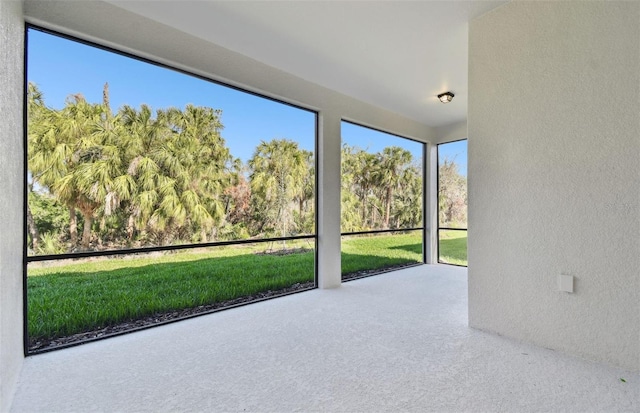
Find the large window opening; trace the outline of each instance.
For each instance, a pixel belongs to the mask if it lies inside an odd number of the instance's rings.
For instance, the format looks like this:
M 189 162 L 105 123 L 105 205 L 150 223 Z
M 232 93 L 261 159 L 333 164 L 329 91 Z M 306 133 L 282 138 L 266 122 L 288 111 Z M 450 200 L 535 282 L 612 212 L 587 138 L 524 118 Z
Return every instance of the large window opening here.
M 25 263 L 27 352 L 37 352 L 196 315 L 205 312 L 316 287 L 316 113 L 130 56 L 30 26 L 27 30 L 27 91 Z
M 438 157 L 438 262 L 448 264 L 467 266 L 467 140 L 462 140 L 454 142 L 439 144 L 437 153 Z
M 423 187 L 424 180 L 423 169 L 424 144 L 416 141 L 343 121 L 341 126 L 342 146 L 341 215 L 342 249 L 341 253 L 342 279 L 348 280 L 391 270 L 424 262 Z

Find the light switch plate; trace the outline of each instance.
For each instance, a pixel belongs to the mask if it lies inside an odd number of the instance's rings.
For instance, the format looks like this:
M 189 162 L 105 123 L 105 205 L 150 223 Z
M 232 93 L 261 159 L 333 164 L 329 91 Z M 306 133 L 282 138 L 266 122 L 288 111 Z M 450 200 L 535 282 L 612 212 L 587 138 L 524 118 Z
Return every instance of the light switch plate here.
M 568 292 L 569 293 L 573 293 L 574 291 L 574 277 L 571 275 L 564 274 L 560 274 L 558 280 L 558 286 L 560 291 Z

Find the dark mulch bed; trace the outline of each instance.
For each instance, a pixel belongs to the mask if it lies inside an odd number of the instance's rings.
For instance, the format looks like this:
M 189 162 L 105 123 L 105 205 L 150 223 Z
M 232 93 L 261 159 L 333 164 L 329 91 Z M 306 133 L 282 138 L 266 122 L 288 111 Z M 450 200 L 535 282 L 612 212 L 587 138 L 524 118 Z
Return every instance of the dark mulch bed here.
M 421 265 L 421 263 L 404 263 L 390 266 L 380 269 L 362 270 L 346 274 L 342 274 L 342 281 L 348 281 L 352 280 L 366 277 L 379 274 L 393 271 L 412 266 Z
M 121 323 L 103 328 L 59 338 L 47 339 L 29 339 L 28 351 L 33 354 L 76 345 L 139 330 L 221 310 L 305 290 L 311 289 L 315 286 L 313 282 L 295 284 L 289 287 L 277 290 L 270 290 L 253 295 L 217 303 L 158 314 L 127 322 Z M 417 264 L 398 264 L 384 269 L 364 270 L 342 275 L 342 280 L 347 281 L 387 272 Z
M 257 252 L 254 254 L 259 255 L 272 255 L 281 256 L 295 254 L 310 252 L 313 250 L 309 248 L 300 247 L 302 248 L 277 249 L 268 250 L 261 252 Z

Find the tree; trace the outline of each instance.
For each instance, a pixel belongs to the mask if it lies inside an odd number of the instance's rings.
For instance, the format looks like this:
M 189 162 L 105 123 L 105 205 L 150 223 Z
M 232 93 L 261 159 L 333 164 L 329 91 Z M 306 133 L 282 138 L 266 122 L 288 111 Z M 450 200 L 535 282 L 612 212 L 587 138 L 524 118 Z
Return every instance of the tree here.
M 222 124 L 219 118 L 221 111 L 210 108 L 187 105 L 184 110 L 170 109 L 166 112 L 166 120 L 172 133 L 158 153 L 162 170 L 169 177 L 161 194 L 160 207 L 152 217 L 157 222 L 167 221 L 176 226 L 191 226 L 193 230 L 200 231 L 200 241 L 206 242 L 209 234 L 221 221 L 224 216 L 224 208 L 221 200 L 224 189 L 230 183 L 231 177 L 228 169 L 232 158 L 220 134 Z
M 410 152 L 402 148 L 394 146 L 384 148 L 382 154 L 379 155 L 379 166 L 376 172 L 376 180 L 378 185 L 384 188 L 384 201 L 385 211 L 383 227 L 387 229 L 390 228 L 391 208 L 394 194 L 399 185 L 405 169 L 412 160 L 412 156 Z
M 127 232 L 131 235 L 133 223 L 138 230 L 155 234 L 160 243 L 166 243 L 176 238 L 192 238 L 195 231 L 200 241 L 206 242 L 224 216 L 224 208 L 222 204 L 222 195 L 231 178 L 228 169 L 231 158 L 229 151 L 220 135 L 221 128 L 220 111 L 210 108 L 187 105 L 184 110 L 173 108 L 157 111 L 155 118 L 150 108 L 144 104 L 139 111 L 127 106 L 121 109 L 122 124 L 126 130 L 128 154 L 128 173 L 133 177 L 136 184 L 131 198 L 129 223 Z
M 251 189 L 248 182 L 243 173 L 239 173 L 235 175 L 233 184 L 227 187 L 224 192 L 225 210 L 225 217 L 221 225 L 220 229 L 223 233 L 224 239 L 241 239 L 249 237 L 248 228 L 249 222 L 251 218 Z
M 375 228 L 385 228 L 414 227 L 422 221 L 422 182 L 421 167 L 412 163 L 412 154 L 397 146 L 386 147 L 380 153 L 370 153 L 362 149 L 344 144 L 342 150 L 342 167 L 341 222 L 342 230 L 350 232 Z
M 457 163 L 453 160 L 445 159 L 439 164 L 439 190 L 438 194 L 439 214 L 439 222 L 441 226 L 461 226 L 466 227 L 467 217 L 467 187 L 466 178 L 459 173 Z
M 307 156 L 304 151 L 300 150 L 296 142 L 284 139 L 275 139 L 269 142 L 262 141 L 258 146 L 253 156 L 248 162 L 251 169 L 250 182 L 252 196 L 254 217 L 261 221 L 260 229 L 275 229 L 279 227 L 281 231 L 281 236 L 287 236 L 289 229 L 292 225 L 292 205 L 297 196 L 303 191 L 305 173 L 307 173 Z
M 61 138 L 73 144 L 75 149 L 72 159 L 73 167 L 69 174 L 55 184 L 53 189 L 57 196 L 79 210 L 83 218 L 82 249 L 89 249 L 92 235 L 93 224 L 99 212 L 107 216 L 116 209 L 120 201 L 121 191 L 117 190 L 118 182 L 128 182 L 126 174 L 122 167 L 122 156 L 120 136 L 109 106 L 108 84 L 105 84 L 103 90 L 103 102 L 99 104 L 92 104 L 86 101 L 82 95 L 78 94 L 68 98 L 65 107 L 58 114 L 59 131 Z
M 41 124 L 46 117 L 48 111 L 44 104 L 44 100 L 42 94 L 35 84 L 29 82 L 27 92 L 28 131 L 30 132 Z M 31 202 L 27 202 L 26 208 L 27 226 L 28 232 L 30 236 L 31 248 L 33 251 L 38 250 L 40 239 L 40 232 L 35 222 L 31 209 Z M 33 176 L 29 175 L 27 184 L 28 192 L 28 201 L 32 198 L 34 183 Z M 28 148 L 30 148 L 29 142 L 34 135 L 28 134 Z
M 124 163 L 127 173 L 133 180 L 133 184 L 127 188 L 129 193 L 125 194 L 124 187 L 122 199 L 127 202 L 122 208 L 127 211 L 126 233 L 128 241 L 132 242 L 136 231 L 144 231 L 147 227 L 148 222 L 155 209 L 159 198 L 160 168 L 155 159 L 155 155 L 161 146 L 165 134 L 164 125 L 156 119 L 152 110 L 148 105 L 142 104 L 138 110 L 127 105 L 120 108 L 118 115 L 122 130 L 121 135 L 121 144 L 124 150 Z
M 29 126 L 28 131 L 28 163 L 31 189 L 35 184 L 69 209 L 69 236 L 72 250 L 78 244 L 76 210 L 83 218 L 81 247 L 88 250 L 92 242 L 92 232 L 97 229 L 102 235 L 110 233 L 116 245 L 134 242 L 134 237 L 146 238 L 150 233 L 163 243 L 176 238 L 205 241 L 214 234 L 224 215 L 222 194 L 233 178 L 229 171 L 232 158 L 220 134 L 222 127 L 219 110 L 189 105 L 183 110 L 173 108 L 154 112 L 144 104 L 138 110 L 124 105 L 114 117 L 109 104 L 108 84 L 103 88 L 103 103 L 90 104 L 79 94 L 69 96 L 63 109 L 55 110 L 46 107 L 42 95 L 34 84 L 30 84 L 28 92 Z M 32 245 L 37 245 L 39 234 L 34 219 L 28 219 Z M 27 216 L 32 211 L 28 205 Z
M 422 221 L 422 206 L 423 208 L 422 196 L 423 195 L 421 166 L 413 165 L 405 168 L 399 181 L 399 187 L 394 196 L 393 205 L 392 226 L 395 228 L 409 228 L 418 226 Z
M 92 165 L 104 158 L 100 141 L 109 132 L 105 122 L 110 122 L 104 104 L 89 104 L 80 94 L 70 96 L 62 110 L 57 111 L 46 108 L 34 84 L 30 89 L 30 95 L 28 107 L 30 120 L 28 135 L 28 164 L 34 182 L 46 188 L 69 209 L 70 225 L 69 231 L 72 247 L 77 243 L 77 224 L 75 211 L 79 210 L 84 218 L 82 244 L 85 249 L 89 247 L 94 214 L 100 205 L 100 196 L 105 195 L 106 175 L 112 170 L 100 171 L 100 167 Z M 101 180 L 92 182 L 90 177 L 99 174 Z
M 294 222 L 298 232 L 307 233 L 312 233 L 314 230 L 313 226 L 314 222 L 314 214 L 315 206 L 313 201 L 315 197 L 315 166 L 312 152 L 304 150 L 300 150 L 304 159 L 305 167 L 300 178 L 300 182 L 299 191 L 294 195 L 294 200 L 297 204 L 297 209 L 294 213 Z
M 362 222 L 365 227 L 372 228 L 376 226 L 375 212 L 374 210 L 375 206 L 371 205 L 371 209 L 372 215 L 368 222 L 368 206 L 374 201 L 373 190 L 376 184 L 376 180 L 378 167 L 378 158 L 373 154 L 368 153 L 358 148 L 355 153 L 355 173 L 353 177 L 356 193 L 359 198 L 361 210 L 361 216 Z
M 231 182 L 225 189 L 223 193 L 224 207 L 225 216 L 224 221 L 234 225 L 242 224 L 246 226 L 247 222 L 250 218 L 251 194 L 251 190 L 248 182 L 245 176 L 245 168 L 240 159 L 236 158 L 232 163 L 231 174 Z
M 341 154 L 341 231 L 346 232 L 351 232 L 358 231 L 363 229 L 363 216 L 365 215 L 360 213 L 361 209 L 360 200 L 358 196 L 358 189 L 355 182 L 356 176 L 360 173 L 357 162 L 356 148 L 351 147 L 347 144 L 343 144 Z
M 30 248 L 33 253 L 49 253 L 52 249 L 61 248 L 63 245 L 62 235 L 68 227 L 69 221 L 68 212 L 65 207 L 57 202 L 56 198 L 46 193 L 35 191 L 31 189 L 28 193 L 27 211 L 31 211 L 32 215 L 30 219 L 34 220 L 30 225 L 34 225 L 35 230 L 41 238 L 41 243 L 37 243 L 33 242 L 33 232 L 29 228 Z M 56 248 L 47 248 L 47 244 L 55 244 Z

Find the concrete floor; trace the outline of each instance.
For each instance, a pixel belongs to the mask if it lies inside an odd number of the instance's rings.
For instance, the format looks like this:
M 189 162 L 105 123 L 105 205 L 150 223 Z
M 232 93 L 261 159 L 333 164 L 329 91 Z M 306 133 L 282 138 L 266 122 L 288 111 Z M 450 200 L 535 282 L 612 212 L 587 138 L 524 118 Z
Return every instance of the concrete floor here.
M 69 349 L 30 357 L 26 360 L 11 412 L 205 412 L 228 411 L 280 412 L 301 411 L 356 412 L 392 411 L 475 412 L 591 412 L 640 411 L 640 375 L 587 361 L 468 328 L 467 323 L 467 271 L 463 268 L 438 265 L 417 267 L 346 283 L 339 289 L 309 291 Z

